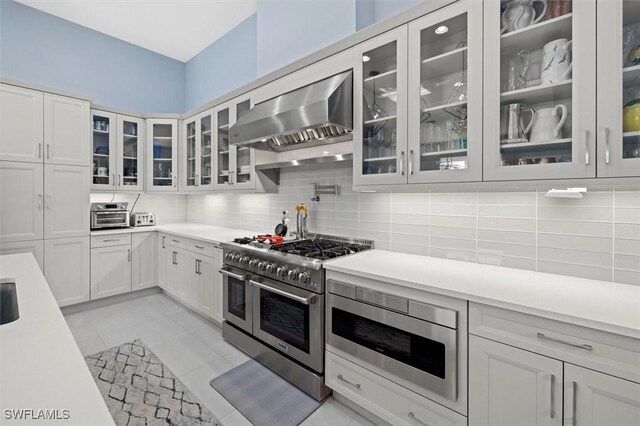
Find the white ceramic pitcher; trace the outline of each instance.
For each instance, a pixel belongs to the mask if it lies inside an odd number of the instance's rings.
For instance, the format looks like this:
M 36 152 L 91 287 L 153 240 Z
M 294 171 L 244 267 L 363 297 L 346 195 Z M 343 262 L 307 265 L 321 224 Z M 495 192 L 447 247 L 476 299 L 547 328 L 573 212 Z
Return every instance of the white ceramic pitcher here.
M 563 138 L 562 129 L 567 119 L 568 111 L 567 107 L 563 104 L 559 104 L 554 107 L 538 109 L 536 115 L 531 131 L 530 142 L 546 142 Z
M 572 54 L 571 49 L 572 45 L 572 41 L 565 39 L 557 39 L 546 44 L 543 48 L 543 55 L 541 76 L 542 84 L 548 84 L 570 79 L 572 75 Z
M 501 17 L 501 33 L 509 32 L 518 30 L 540 22 L 544 17 L 546 13 L 548 5 L 548 0 L 511 0 L 507 5 Z M 532 5 L 536 2 L 541 2 L 543 9 L 536 18 L 536 11 Z

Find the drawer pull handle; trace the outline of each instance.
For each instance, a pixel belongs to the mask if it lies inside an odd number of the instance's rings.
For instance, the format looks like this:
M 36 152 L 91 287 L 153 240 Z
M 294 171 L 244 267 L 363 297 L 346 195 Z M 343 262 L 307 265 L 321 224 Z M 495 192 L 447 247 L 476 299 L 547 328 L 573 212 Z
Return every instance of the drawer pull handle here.
M 423 425 L 425 426 L 429 426 L 429 424 L 417 418 L 414 412 L 409 412 L 408 415 L 409 417 L 418 423 Z
M 103 242 L 115 242 L 120 241 L 119 239 L 104 239 Z
M 358 383 L 354 383 L 344 378 L 342 374 L 338 374 L 337 377 L 337 378 L 350 385 L 356 388 L 356 389 L 360 389 L 361 387 L 362 386 Z
M 204 250 L 204 247 L 203 246 L 195 245 L 194 246 L 194 247 L 199 249 Z
M 180 240 L 172 239 L 172 241 L 176 243 L 180 243 Z
M 537 332 L 537 338 L 543 340 L 552 342 L 565 345 L 584 350 L 590 351 L 594 350 L 592 346 L 587 344 L 577 344 L 566 341 L 559 339 L 547 336 L 541 332 Z
M 550 378 L 550 417 L 551 419 L 555 419 L 555 375 L 552 374 Z

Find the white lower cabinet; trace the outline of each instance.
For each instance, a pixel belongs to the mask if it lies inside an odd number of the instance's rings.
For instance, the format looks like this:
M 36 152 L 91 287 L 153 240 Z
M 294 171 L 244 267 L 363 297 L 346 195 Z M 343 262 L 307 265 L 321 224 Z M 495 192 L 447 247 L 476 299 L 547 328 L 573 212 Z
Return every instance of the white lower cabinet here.
M 95 248 L 91 249 L 91 298 L 92 300 L 115 295 L 131 291 L 131 244 L 126 245 L 117 245 Z
M 562 425 L 562 384 L 563 362 L 472 335 L 469 338 L 469 425 L 509 426 L 517 424 L 521 426 L 552 425 Z
M 194 240 L 177 239 L 161 234 L 159 238 L 158 248 L 159 258 L 164 260 L 158 269 L 160 277 L 164 269 L 165 278 L 163 289 L 193 309 L 206 316 L 222 323 L 222 280 L 221 275 L 218 271 L 222 261 L 222 249 L 211 245 L 211 250 L 205 249 L 207 254 L 214 254 L 214 257 L 188 249 L 198 250 L 208 247 L 206 243 L 201 243 Z M 165 246 L 161 245 L 164 236 Z
M 601 425 L 634 426 L 640 424 L 640 384 L 632 382 L 566 363 L 564 372 L 565 392 L 564 406 L 565 424 L 579 426 L 597 426 Z
M 146 232 L 142 233 L 132 233 L 132 260 L 131 264 L 132 270 L 132 291 L 155 286 L 157 281 L 156 276 L 156 236 L 156 232 Z
M 77 237 L 75 238 L 66 238 L 45 240 L 44 273 L 46 279 L 60 307 L 86 301 L 90 299 L 90 237 Z
M 424 425 L 441 426 L 466 425 L 468 420 L 463 416 L 415 393 L 389 380 L 351 362 L 329 351 L 325 351 L 325 384 L 335 391 L 386 421 L 394 425 L 403 425 L 420 426 Z
M 0 255 L 4 255 L 26 253 L 32 253 L 36 260 L 41 270 L 44 271 L 44 240 L 36 240 L 32 241 L 23 241 L 7 243 L 0 243 Z

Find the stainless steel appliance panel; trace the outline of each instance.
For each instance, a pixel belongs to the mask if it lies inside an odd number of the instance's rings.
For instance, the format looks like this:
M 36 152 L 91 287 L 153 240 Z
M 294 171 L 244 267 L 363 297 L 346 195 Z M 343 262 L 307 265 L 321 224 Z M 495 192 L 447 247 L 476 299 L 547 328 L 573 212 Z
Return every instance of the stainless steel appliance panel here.
M 319 373 L 324 372 L 324 295 L 311 292 L 271 280 L 256 277 L 250 281 L 253 288 L 253 335 L 267 344 Z
M 253 293 L 249 282 L 251 275 L 242 270 L 228 266 L 225 266 L 218 271 L 223 275 L 223 318 L 233 324 L 249 333 L 252 333 L 253 327 L 253 319 L 252 321 L 253 310 L 252 306 L 253 300 Z
M 362 302 L 346 298 L 333 294 L 327 294 L 327 343 L 332 346 L 413 383 L 424 389 L 440 395 L 452 401 L 457 401 L 457 330 L 435 324 Z M 334 333 L 334 308 L 338 310 L 379 325 L 381 329 L 385 328 L 397 330 L 415 336 L 422 337 L 437 344 L 444 345 L 443 360 L 434 360 L 434 362 L 444 361 L 444 367 L 438 376 L 425 371 L 386 355 L 384 349 L 375 348 L 376 350 L 342 337 Z M 422 355 L 427 357 L 432 356 L 427 353 Z M 384 345 L 389 342 L 380 342 Z M 372 336 L 364 336 L 365 339 Z

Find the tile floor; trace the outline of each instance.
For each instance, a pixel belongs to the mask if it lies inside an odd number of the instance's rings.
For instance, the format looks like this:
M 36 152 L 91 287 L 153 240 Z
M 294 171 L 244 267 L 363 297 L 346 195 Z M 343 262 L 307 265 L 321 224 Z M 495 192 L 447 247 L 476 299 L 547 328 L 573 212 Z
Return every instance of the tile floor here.
M 135 299 L 64 316 L 83 355 L 95 353 L 140 337 L 147 345 L 174 373 L 222 422 L 225 426 L 250 425 L 249 421 L 208 384 L 211 379 L 233 368 L 249 359 L 245 354 L 224 341 L 220 329 L 202 319 L 161 293 L 157 293 Z M 302 424 L 317 426 L 323 425 L 342 426 L 373 425 L 369 421 L 333 398 L 329 399 Z

